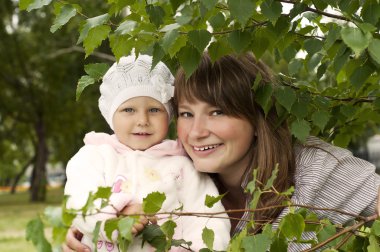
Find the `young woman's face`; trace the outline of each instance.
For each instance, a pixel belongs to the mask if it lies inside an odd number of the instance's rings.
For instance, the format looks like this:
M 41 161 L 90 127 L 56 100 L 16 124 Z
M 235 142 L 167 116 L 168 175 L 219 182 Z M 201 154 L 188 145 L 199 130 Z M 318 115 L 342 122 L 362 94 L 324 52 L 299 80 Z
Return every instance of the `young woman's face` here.
M 254 135 L 254 130 L 251 124 L 245 119 L 228 116 L 224 114 L 220 109 L 202 101 L 196 100 L 192 103 L 182 99 L 178 105 L 178 117 L 177 126 L 178 136 L 182 143 L 186 151 L 193 161 L 196 169 L 203 172 L 214 173 L 218 173 L 223 176 L 234 176 L 240 180 L 246 169 L 250 160 L 249 151 Z
M 134 150 L 145 150 L 162 141 L 166 137 L 168 130 L 168 115 L 162 103 L 150 97 L 141 96 L 139 97 L 132 98 L 120 105 L 114 114 L 113 121 L 114 131 L 119 141 L 125 145 L 126 145 Z

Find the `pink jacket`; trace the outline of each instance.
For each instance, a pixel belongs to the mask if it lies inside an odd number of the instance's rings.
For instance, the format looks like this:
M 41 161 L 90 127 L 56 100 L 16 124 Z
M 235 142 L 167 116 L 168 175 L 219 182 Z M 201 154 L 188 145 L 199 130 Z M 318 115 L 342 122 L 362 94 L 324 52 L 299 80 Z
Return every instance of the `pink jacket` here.
M 220 202 L 209 208 L 204 205 L 206 194 L 216 196 L 218 192 L 214 184 L 207 174 L 200 173 L 195 170 L 190 159 L 186 157 L 183 149 L 179 141 L 167 140 L 144 151 L 133 150 L 120 143 L 114 135 L 92 132 L 87 134 L 84 140 L 85 144 L 69 162 L 67 168 L 67 183 L 65 187 L 65 194 L 70 195 L 68 202 L 68 207 L 78 209 L 82 207 L 86 202 L 89 192 L 95 192 L 98 187 L 112 187 L 113 193 L 110 198 L 110 202 L 113 206 L 104 207 L 100 213 L 83 218 L 79 215 L 74 221 L 74 225 L 87 236 L 90 244 L 96 222 L 113 218 L 117 215 L 114 207 L 119 211 L 132 202 L 139 202 L 150 193 L 157 191 L 165 194 L 166 198 L 159 212 L 171 212 L 182 208 L 184 212 L 223 212 L 224 208 Z M 173 218 L 177 225 L 173 239 L 182 239 L 193 242 L 191 248 L 196 251 L 207 246 L 202 242 L 202 231 L 205 226 L 215 231 L 214 250 L 226 250 L 229 240 L 230 224 L 225 213 L 220 215 L 227 218 L 201 218 L 192 216 Z M 137 238 L 129 248 L 129 251 L 151 251 L 150 247 L 145 245 L 143 250 L 141 248 L 141 241 Z M 107 237 L 102 233 L 102 240 L 108 241 Z M 157 224 L 162 224 L 168 219 L 164 218 Z

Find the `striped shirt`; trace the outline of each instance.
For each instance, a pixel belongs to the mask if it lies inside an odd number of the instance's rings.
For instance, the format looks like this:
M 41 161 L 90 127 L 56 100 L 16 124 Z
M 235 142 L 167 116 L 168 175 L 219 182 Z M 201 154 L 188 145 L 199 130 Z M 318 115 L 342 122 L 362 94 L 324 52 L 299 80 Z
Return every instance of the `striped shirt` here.
M 375 166 L 367 161 L 354 157 L 350 151 L 329 144 L 315 137 L 309 137 L 305 144 L 295 146 L 296 161 L 295 182 L 295 190 L 291 199 L 294 204 L 298 204 L 332 209 L 336 209 L 357 215 L 369 216 L 374 214 L 376 205 L 378 188 L 380 185 L 380 176 L 375 173 Z M 353 217 L 330 211 L 314 211 L 320 219 L 327 218 L 334 223 L 344 224 L 353 219 Z M 292 252 L 301 251 L 311 247 L 307 244 L 289 244 L 288 251 Z M 289 212 L 289 208 L 285 208 L 276 219 L 273 225 L 275 228 L 282 218 Z M 234 234 L 241 232 L 247 223 L 244 221 L 240 221 L 234 230 Z M 245 188 L 253 171 L 248 171 L 242 182 L 241 186 Z M 316 235 L 311 233 L 304 233 L 303 239 L 312 239 Z M 241 219 L 249 219 L 251 213 L 245 212 Z M 246 202 L 247 210 L 249 205 L 250 197 L 247 196 Z

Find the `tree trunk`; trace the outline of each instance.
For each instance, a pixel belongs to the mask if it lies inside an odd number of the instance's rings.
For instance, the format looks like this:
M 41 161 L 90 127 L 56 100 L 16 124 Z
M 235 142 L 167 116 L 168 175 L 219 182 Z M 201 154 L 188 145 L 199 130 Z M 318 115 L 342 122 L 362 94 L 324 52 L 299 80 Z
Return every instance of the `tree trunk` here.
M 47 177 L 47 173 L 46 168 L 48 157 L 48 150 L 46 140 L 46 134 L 45 127 L 42 116 L 40 114 L 35 125 L 35 129 L 37 136 L 36 156 L 35 163 L 32 173 L 31 181 L 30 196 L 30 201 L 35 202 L 41 202 L 45 201 L 46 195 Z
M 35 162 L 35 157 L 32 158 L 26 163 L 22 169 L 17 175 L 13 181 L 10 192 L 10 194 L 14 194 L 16 192 L 16 188 L 19 181 L 25 173 L 27 169 L 29 166 L 30 165 Z

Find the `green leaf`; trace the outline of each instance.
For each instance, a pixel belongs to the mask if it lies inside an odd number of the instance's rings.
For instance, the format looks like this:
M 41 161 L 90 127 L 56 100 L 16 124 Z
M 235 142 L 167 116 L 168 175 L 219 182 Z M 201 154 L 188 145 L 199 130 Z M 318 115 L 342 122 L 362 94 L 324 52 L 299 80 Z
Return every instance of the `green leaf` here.
M 121 236 L 123 238 L 129 241 L 132 241 L 133 236 L 132 233 L 132 229 L 134 222 L 135 224 L 135 219 L 131 217 L 123 217 L 125 218 L 121 218 L 118 222 L 118 227 L 119 233 Z
M 51 25 L 50 32 L 52 32 L 53 33 L 59 29 L 64 25 L 73 17 L 77 14 L 76 9 L 71 5 L 65 5 L 60 8 L 60 10 L 59 15 L 57 15 L 54 21 L 52 27 Z
M 371 228 L 371 234 L 378 236 L 380 236 L 380 222 L 379 220 L 375 220 L 372 225 Z
M 323 42 L 318 39 L 306 39 L 304 43 L 304 47 L 308 54 L 311 55 L 312 55 L 318 52 L 322 49 L 323 45 Z
M 289 239 L 294 239 L 295 237 L 298 241 L 300 239 L 305 227 L 304 219 L 302 215 L 297 213 L 289 213 L 282 219 L 279 225 L 279 229 L 280 229 L 282 234 Z
M 248 236 L 242 239 L 242 247 L 246 250 L 244 251 L 264 252 L 268 251 L 269 248 L 271 244 L 271 239 L 268 235 L 264 234 L 258 234 L 256 235 Z
M 182 0 L 170 0 L 171 6 L 172 6 L 172 10 L 175 12 L 182 3 L 186 1 Z
M 281 15 L 282 13 L 282 5 L 280 2 L 271 0 L 265 0 L 261 5 L 261 10 L 264 16 L 268 18 L 272 23 L 275 23 Z
M 94 200 L 97 199 L 107 199 L 111 196 L 112 192 L 111 187 L 98 187 L 98 188 L 94 195 Z
M 372 34 L 370 33 L 363 33 L 360 29 L 352 27 L 343 27 L 341 31 L 341 35 L 343 40 L 345 44 L 349 47 L 355 52 L 356 56 L 359 56 L 362 51 L 368 47 L 372 39 Z
M 326 111 L 320 110 L 313 113 L 311 119 L 314 125 L 318 126 L 321 131 L 323 131 L 326 125 L 330 118 L 330 114 Z
M 256 29 L 256 30 L 253 35 L 252 40 L 250 47 L 250 48 L 257 58 L 258 60 L 264 54 L 267 49 L 271 47 L 274 42 L 274 39 L 270 38 L 271 36 L 267 34 L 272 32 L 268 31 L 270 29 L 264 28 L 266 29 Z
M 112 235 L 115 230 L 117 230 L 118 226 L 119 218 L 114 218 L 106 220 L 104 226 L 104 230 L 106 235 L 109 240 L 112 240 Z
M 158 29 L 160 25 L 164 23 L 163 19 L 165 15 L 165 13 L 164 9 L 160 6 L 155 6 L 151 4 L 148 4 L 146 7 L 146 11 L 149 16 L 150 21 L 151 21 Z
M 209 20 L 210 25 L 212 26 L 214 30 L 217 30 L 223 27 L 224 27 L 226 21 L 224 15 L 220 12 L 219 12 L 214 16 L 212 16 Z
M 292 88 L 288 87 L 282 87 L 278 89 L 277 89 L 274 94 L 278 103 L 279 103 L 286 108 L 287 111 L 290 112 L 293 105 L 296 99 L 296 94 L 294 90 Z
M 208 52 L 213 63 L 214 62 L 216 61 L 223 56 L 228 54 L 232 52 L 232 50 L 229 46 L 229 45 L 225 40 L 221 39 L 220 40 L 212 42 L 208 48 Z
M 311 128 L 310 127 L 308 122 L 304 120 L 295 120 L 291 125 L 291 131 L 292 135 L 293 135 L 302 142 L 305 142 L 307 137 L 309 136 Z
M 278 172 L 279 168 L 278 170 L 278 164 L 275 164 L 277 165 L 273 168 L 271 176 L 267 181 L 263 190 L 265 191 L 271 188 L 272 187 L 274 182 L 277 177 Z
M 197 68 L 201 58 L 201 55 L 197 49 L 192 46 L 187 46 L 185 47 L 184 47 L 179 51 L 177 55 L 180 63 L 184 70 L 187 78 L 191 76 L 191 75 L 196 69 Z
M 39 217 L 30 221 L 29 221 L 26 227 L 26 240 L 29 241 L 31 240 L 36 247 L 38 252 L 51 252 L 52 248 L 50 244 L 47 240 L 44 233 L 44 225 Z
M 177 226 L 177 225 L 174 221 L 170 220 L 167 221 L 161 225 L 161 229 L 166 236 L 170 239 L 173 237 L 175 229 Z
M 18 5 L 20 10 L 26 10 L 28 7 L 34 0 L 19 0 L 19 4 Z
M 44 6 L 48 5 L 53 1 L 51 0 L 20 0 L 20 1 L 19 5 L 21 10 L 25 10 L 26 9 L 29 13 L 31 10 L 38 9 L 39 9 L 43 7 Z
M 99 239 L 100 230 L 101 226 L 101 221 L 99 221 L 101 220 L 97 221 L 94 230 L 93 228 L 92 236 L 93 236 L 92 240 L 93 244 L 97 244 L 97 243 Z
M 196 48 L 197 48 L 200 53 L 202 53 L 209 43 L 211 39 L 211 33 L 206 30 L 193 30 L 188 33 L 189 42 Z
M 368 251 L 369 252 L 379 252 L 380 250 L 380 248 L 377 237 L 373 235 L 370 235 L 369 238 L 369 246 L 367 247 Z
M 218 1 L 219 0 L 202 0 L 201 3 L 209 10 L 213 9 Z
M 324 45 L 324 49 L 327 50 L 331 47 L 340 36 L 341 27 L 336 25 L 337 24 L 330 24 L 328 32 Z
M 380 64 L 380 40 L 378 39 L 373 39 L 369 45 L 368 48 L 369 53 L 372 59 L 378 64 Z
M 115 31 L 115 34 L 120 35 L 132 34 L 130 33 L 133 31 L 134 31 L 138 24 L 136 21 L 130 20 L 126 20 L 120 24 Z
M 153 69 L 161 60 L 165 55 L 165 52 L 159 44 L 160 43 L 155 43 L 153 47 L 153 57 L 151 69 Z
M 143 211 L 150 214 L 152 213 L 156 213 L 161 209 L 162 205 L 166 198 L 166 197 L 164 193 L 157 192 L 153 192 L 149 194 L 144 198 L 143 199 Z
M 214 238 L 214 231 L 211 229 L 206 228 L 208 227 L 204 227 L 202 233 L 202 239 L 203 241 L 206 245 L 208 249 L 213 250 Z
M 345 148 L 347 147 L 351 139 L 351 135 L 348 134 L 344 132 L 343 132 L 336 135 L 333 141 L 333 144 L 340 147 Z
M 242 241 L 246 236 L 247 238 L 247 228 L 244 228 L 241 232 L 234 236 L 232 238 L 227 249 L 227 252 L 232 252 L 241 251 L 241 247 Z
M 119 60 L 122 56 L 129 55 L 131 51 L 135 44 L 133 39 L 131 39 L 130 35 L 119 35 L 111 34 L 109 38 L 110 42 L 110 46 L 112 51 L 116 58 L 116 60 Z
M 84 66 L 84 69 L 87 74 L 92 78 L 97 81 L 101 79 L 108 70 L 109 69 L 109 65 L 105 63 L 96 63 L 92 64 L 88 64 Z
M 147 226 L 146 226 L 142 233 L 143 240 L 147 241 L 147 242 L 159 251 L 164 251 L 167 243 L 165 234 L 163 232 L 158 225 L 154 224 L 152 224 Z
M 271 85 L 263 85 L 265 86 L 260 86 L 257 90 L 255 95 L 256 101 L 256 102 L 260 104 L 260 105 L 264 111 L 264 112 L 266 116 L 268 112 L 272 105 L 272 98 L 271 100 L 273 89 Z
M 305 118 L 308 114 L 308 105 L 309 105 L 307 101 L 300 99 L 302 100 L 296 100 L 291 109 L 291 114 L 295 115 L 298 119 L 301 119 Z
M 234 30 L 236 31 L 231 32 L 228 37 L 228 41 L 233 49 L 236 51 L 234 52 L 240 53 L 244 51 L 247 48 L 251 41 L 251 33 L 248 31 L 247 30 L 243 31 L 239 30 Z
M 324 221 L 323 225 L 321 225 L 322 229 L 318 232 L 317 233 L 317 237 L 319 242 L 322 242 L 326 240 L 332 236 L 336 234 L 336 229 L 334 225 L 333 225 L 328 221 Z M 333 246 L 337 244 L 337 240 L 335 240 L 331 242 L 326 246 Z
M 81 94 L 86 87 L 95 83 L 95 79 L 87 75 L 84 75 L 79 79 L 76 91 L 76 101 L 78 101 L 80 97 Z
M 81 43 L 87 36 L 90 30 L 95 27 L 101 25 L 105 24 L 109 19 L 110 17 L 108 13 L 91 18 L 87 19 L 80 29 L 80 35 L 78 39 L 77 44 Z
M 215 197 L 215 196 L 206 195 L 205 199 L 205 203 L 204 203 L 207 207 L 212 208 L 214 204 L 220 201 L 225 195 L 226 194 L 222 194 Z
M 282 235 L 277 236 L 279 237 L 274 237 L 269 251 L 283 252 L 287 252 L 288 250 L 288 242 L 284 236 Z
M 371 75 L 374 71 L 374 70 L 369 64 L 365 64 L 365 65 L 359 67 L 355 69 L 355 70 L 349 78 L 351 84 L 358 90 L 364 85 L 367 80 Z
M 228 0 L 227 3 L 232 17 L 236 19 L 240 24 L 245 25 L 255 10 L 255 5 L 253 1 L 251 0 Z
M 161 46 L 167 53 L 169 50 L 174 44 L 179 35 L 179 34 L 178 30 L 175 29 L 170 31 L 166 32 L 161 42 Z
M 293 75 L 297 74 L 300 70 L 303 64 L 302 59 L 294 58 L 295 59 L 291 60 L 288 66 L 289 75 L 293 76 Z
M 86 54 L 85 58 L 86 57 L 88 57 L 95 49 L 101 45 L 102 41 L 106 39 L 111 30 L 111 28 L 107 25 L 101 25 L 93 28 L 89 30 L 88 35 L 84 40 L 83 44 Z

